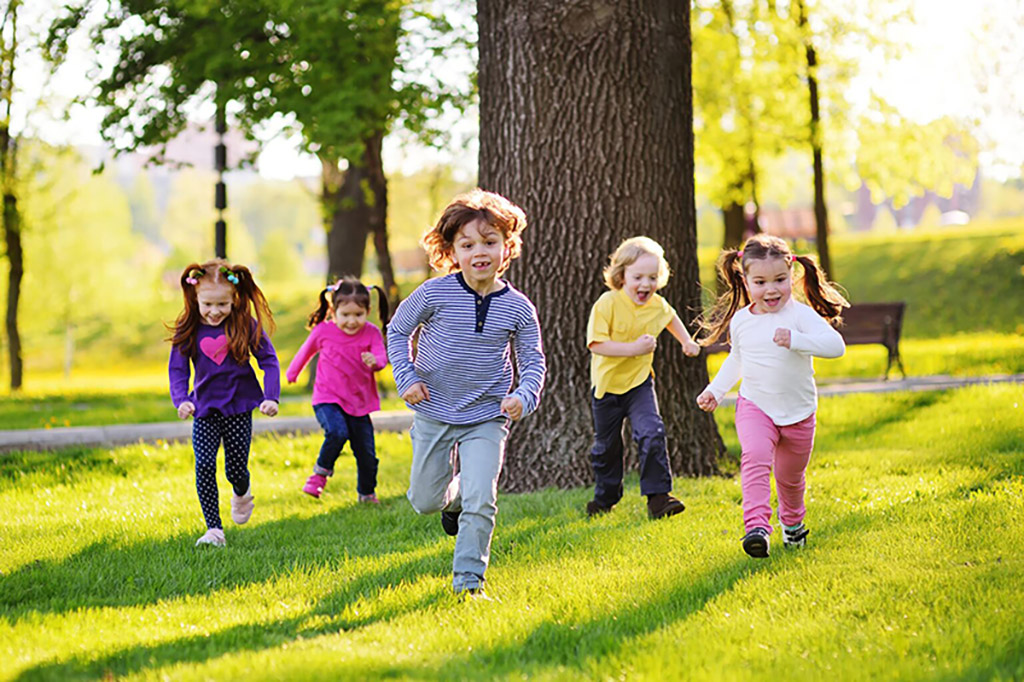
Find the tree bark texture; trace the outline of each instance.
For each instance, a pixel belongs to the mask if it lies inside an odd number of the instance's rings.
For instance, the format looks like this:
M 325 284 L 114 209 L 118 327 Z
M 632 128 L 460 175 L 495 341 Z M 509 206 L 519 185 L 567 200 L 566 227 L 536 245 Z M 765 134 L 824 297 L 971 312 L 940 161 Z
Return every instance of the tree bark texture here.
M 506 276 L 537 305 L 548 362 L 547 383 L 539 411 L 513 426 L 501 486 L 508 491 L 577 486 L 593 482 L 589 455 L 593 436 L 586 329 L 590 308 L 604 289 L 601 273 L 609 255 L 625 237 L 646 234 L 662 244 L 674 275 L 662 292 L 689 328 L 701 305 L 696 247 L 690 59 L 689 4 L 671 0 L 479 0 L 480 178 L 483 188 L 501 193 L 522 206 L 529 216 L 522 255 Z M 665 332 L 655 356 L 656 383 L 675 475 L 714 475 L 723 446 L 712 417 L 698 410 L 693 401 L 709 380 L 705 360 L 685 358 L 675 340 Z

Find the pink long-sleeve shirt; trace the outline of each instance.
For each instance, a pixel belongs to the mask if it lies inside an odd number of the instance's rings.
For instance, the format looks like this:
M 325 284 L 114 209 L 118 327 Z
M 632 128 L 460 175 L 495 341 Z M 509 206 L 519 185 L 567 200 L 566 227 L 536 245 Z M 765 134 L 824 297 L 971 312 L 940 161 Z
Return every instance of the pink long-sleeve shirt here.
M 354 335 L 345 334 L 332 320 L 325 320 L 313 328 L 287 369 L 286 376 L 288 382 L 293 384 L 313 355 L 320 353 L 312 397 L 312 405 L 331 403 L 339 405 L 349 416 L 363 416 L 380 409 L 380 402 L 374 373 L 387 366 L 387 357 L 381 333 L 375 325 L 368 323 Z M 367 366 L 361 359 L 362 352 L 371 352 L 377 362 L 373 368 Z

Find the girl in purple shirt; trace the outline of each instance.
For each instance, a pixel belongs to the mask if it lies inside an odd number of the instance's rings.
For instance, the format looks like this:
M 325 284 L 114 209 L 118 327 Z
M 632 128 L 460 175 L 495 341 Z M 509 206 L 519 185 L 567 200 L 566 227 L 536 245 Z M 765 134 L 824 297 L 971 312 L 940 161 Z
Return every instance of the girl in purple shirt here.
M 172 328 L 169 380 L 171 397 L 181 419 L 194 418 L 192 439 L 194 448 L 197 492 L 208 531 L 197 540 L 197 545 L 225 546 L 225 538 L 220 518 L 216 474 L 216 459 L 220 443 L 224 443 L 226 476 L 233 489 L 231 501 L 232 517 L 237 525 L 249 521 L 254 506 L 248 464 L 252 430 L 252 410 L 257 407 L 268 416 L 277 415 L 280 392 L 279 363 L 267 332 L 273 332 L 273 318 L 267 302 L 247 267 L 214 260 L 188 266 L 180 277 L 185 306 Z M 262 389 L 250 364 L 250 355 L 254 356 L 265 375 Z M 192 366 L 195 370 L 192 392 L 189 387 Z
M 293 384 L 311 358 L 319 353 L 312 398 L 314 412 L 324 431 L 324 441 L 312 473 L 302 489 L 308 495 L 319 498 L 345 443 L 350 442 L 357 465 L 357 490 L 359 503 L 379 503 L 375 493 L 378 465 L 375 449 L 374 430 L 369 414 L 381 408 L 374 373 L 388 365 L 381 331 L 367 320 L 371 302 L 370 290 L 356 279 L 342 279 L 320 292 L 319 306 L 309 317 L 310 334 L 288 367 L 285 378 Z M 388 302 L 383 289 L 374 286 L 379 295 L 380 318 L 385 327 L 388 317 Z

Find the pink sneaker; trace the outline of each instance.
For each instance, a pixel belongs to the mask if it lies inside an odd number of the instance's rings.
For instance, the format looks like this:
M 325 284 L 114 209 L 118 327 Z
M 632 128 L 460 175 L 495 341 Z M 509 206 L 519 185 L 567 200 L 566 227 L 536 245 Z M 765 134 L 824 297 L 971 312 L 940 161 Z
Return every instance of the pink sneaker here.
M 368 495 L 358 494 L 358 502 L 362 503 L 381 504 L 374 492 Z
M 327 479 L 325 476 L 318 474 L 313 474 L 308 479 L 302 489 L 303 492 L 315 498 L 319 498 L 327 483 Z
M 218 547 L 224 547 L 226 543 L 225 535 L 222 529 L 216 528 L 212 528 L 207 530 L 205 534 L 198 539 L 196 543 L 197 547 L 204 545 L 208 545 Z
M 251 486 L 244 496 L 232 494 L 231 503 L 231 515 L 234 522 L 240 525 L 244 524 L 250 519 L 254 506 L 254 497 L 251 492 Z

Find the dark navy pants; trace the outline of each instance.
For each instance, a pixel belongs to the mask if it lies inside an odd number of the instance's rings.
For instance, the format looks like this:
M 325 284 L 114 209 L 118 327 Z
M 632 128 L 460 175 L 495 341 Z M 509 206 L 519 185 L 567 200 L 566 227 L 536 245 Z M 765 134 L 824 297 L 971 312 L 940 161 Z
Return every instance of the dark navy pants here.
M 196 487 L 207 528 L 222 528 L 219 507 L 217 476 L 217 454 L 222 441 L 224 445 L 226 477 L 231 484 L 235 495 L 243 495 L 249 490 L 250 478 L 248 463 L 252 433 L 252 416 L 250 412 L 227 416 L 215 412 L 207 416 L 195 418 L 193 424 L 193 445 L 195 456 Z
M 333 474 L 335 464 L 346 442 L 350 442 L 357 465 L 357 490 L 359 494 L 369 495 L 375 492 L 377 482 L 378 460 L 375 453 L 375 441 L 373 425 L 369 415 L 356 417 L 347 414 L 339 405 L 331 403 L 321 403 L 313 406 L 316 418 L 324 430 L 324 439 L 314 472 L 328 477 Z
M 623 394 L 606 393 L 601 399 L 592 397 L 595 438 L 591 456 L 595 477 L 595 500 L 603 506 L 610 507 L 617 503 L 623 495 L 623 461 L 624 445 L 621 432 L 624 418 L 628 416 L 632 425 L 633 437 L 639 449 L 640 490 L 643 496 L 670 492 L 672 488 L 672 476 L 668 458 L 664 425 L 658 409 L 653 377 L 649 377 L 644 383 Z

